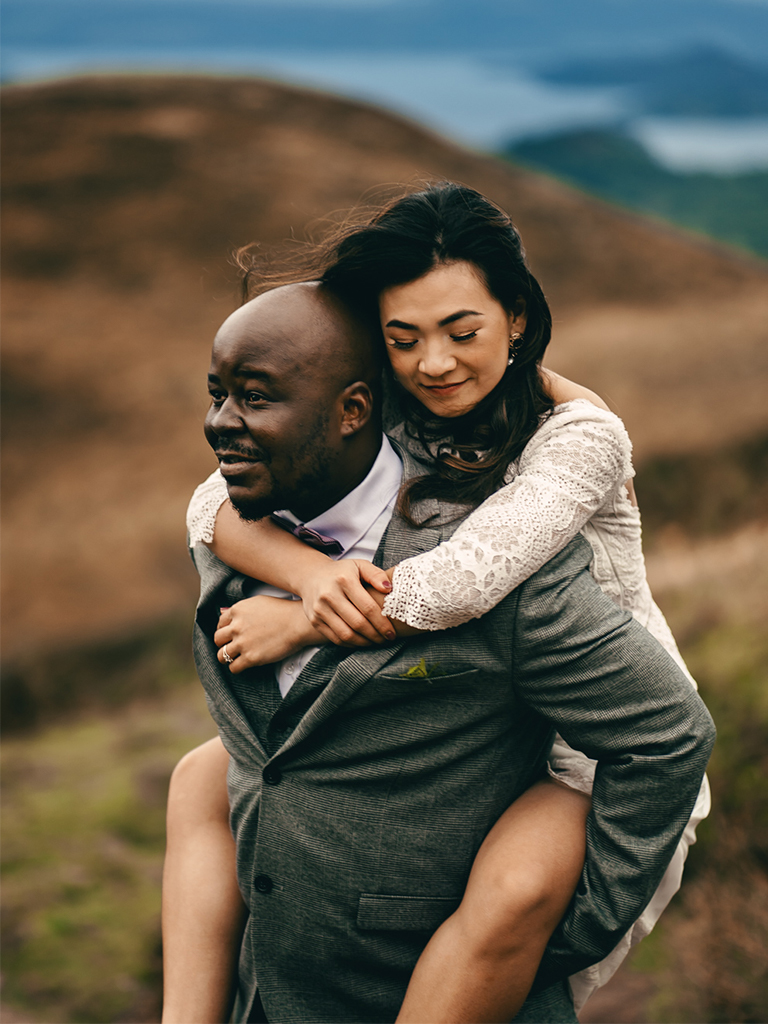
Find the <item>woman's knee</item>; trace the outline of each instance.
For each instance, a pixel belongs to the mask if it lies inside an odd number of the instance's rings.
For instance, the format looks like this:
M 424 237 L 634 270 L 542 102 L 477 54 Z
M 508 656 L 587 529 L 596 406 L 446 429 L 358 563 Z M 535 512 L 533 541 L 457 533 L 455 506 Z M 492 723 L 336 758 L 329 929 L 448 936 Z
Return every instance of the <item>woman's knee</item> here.
M 539 936 L 545 941 L 567 909 L 580 875 L 584 857 L 585 831 L 584 825 L 590 801 L 581 795 L 544 785 L 537 791 L 530 791 L 503 815 L 483 845 L 476 859 L 459 914 L 463 917 L 465 926 L 474 931 L 479 940 L 497 950 L 508 950 Z
M 228 821 L 228 805 L 226 783 L 228 755 L 218 736 L 185 754 L 173 769 L 169 785 L 167 813 L 169 830 L 197 826 L 213 821 Z
M 480 877 L 477 884 L 467 893 L 458 913 L 473 934 L 475 944 L 484 948 L 490 954 L 504 956 L 518 948 L 539 938 L 545 942 L 565 910 L 573 892 L 566 895 L 556 879 L 549 873 L 533 865 L 519 866 L 515 869 L 511 865 L 505 870 L 499 869 Z

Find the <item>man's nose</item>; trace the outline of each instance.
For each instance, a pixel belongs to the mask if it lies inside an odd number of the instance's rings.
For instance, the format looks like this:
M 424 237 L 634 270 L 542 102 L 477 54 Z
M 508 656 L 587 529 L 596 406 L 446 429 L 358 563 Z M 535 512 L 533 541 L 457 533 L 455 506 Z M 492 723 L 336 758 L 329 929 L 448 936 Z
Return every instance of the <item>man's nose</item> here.
M 240 432 L 244 430 L 244 423 L 237 402 L 230 396 L 217 407 L 211 407 L 207 420 L 208 424 L 215 433 L 222 434 Z
M 425 346 L 419 365 L 419 371 L 426 376 L 433 377 L 440 377 L 456 368 L 457 362 L 455 355 L 451 351 L 449 346 L 443 343 L 437 342 Z

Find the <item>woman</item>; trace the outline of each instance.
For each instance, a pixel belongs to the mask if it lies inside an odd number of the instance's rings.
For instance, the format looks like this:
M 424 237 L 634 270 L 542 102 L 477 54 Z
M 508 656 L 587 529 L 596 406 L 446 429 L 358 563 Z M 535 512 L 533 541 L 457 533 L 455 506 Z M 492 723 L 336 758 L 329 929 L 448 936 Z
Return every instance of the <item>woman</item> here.
M 540 368 L 552 324 L 545 298 L 526 265 L 518 235 L 507 216 L 471 189 L 445 184 L 395 202 L 365 226 L 350 230 L 326 252 L 322 280 L 365 312 L 377 307 L 403 413 L 399 437 L 432 471 L 405 486 L 399 512 L 413 519 L 424 496 L 439 497 L 475 509 L 448 542 L 385 573 L 364 562 L 333 562 L 268 523 L 245 525 L 231 511 L 220 476 L 213 474 L 192 500 L 190 522 L 191 541 L 204 540 L 232 567 L 301 596 L 306 614 L 298 605 L 260 596 L 223 612 L 216 637 L 221 659 L 234 672 L 285 658 L 291 652 L 323 640 L 361 644 L 389 639 L 398 631 L 447 628 L 484 614 L 581 531 L 594 549 L 593 573 L 604 590 L 648 627 L 679 662 L 676 646 L 648 591 L 640 547 L 640 522 L 631 487 L 630 445 L 622 426 L 597 396 Z M 501 817 L 478 853 L 461 908 L 434 934 L 416 968 L 398 1021 L 511 1020 L 527 995 L 546 942 L 572 896 L 581 869 L 593 763 L 557 739 L 550 760 L 550 779 L 536 784 Z M 203 930 L 202 952 L 214 966 L 206 983 L 214 1002 L 198 1003 L 196 1021 L 221 1019 L 240 912 L 232 884 L 232 849 L 226 825 L 223 751 L 214 741 L 181 765 L 171 788 L 164 924 L 169 971 L 165 1021 L 191 1019 L 183 915 L 203 921 L 212 897 L 210 886 L 199 891 L 199 906 L 183 905 L 189 876 L 216 877 L 226 888 L 214 903 L 215 925 Z M 694 825 L 708 812 L 708 796 L 704 787 L 691 825 L 651 906 L 609 959 L 572 980 L 577 1005 L 613 972 L 631 944 L 647 933 L 676 889 Z M 186 798 L 203 784 L 210 798 Z M 376 588 L 366 593 L 361 578 Z

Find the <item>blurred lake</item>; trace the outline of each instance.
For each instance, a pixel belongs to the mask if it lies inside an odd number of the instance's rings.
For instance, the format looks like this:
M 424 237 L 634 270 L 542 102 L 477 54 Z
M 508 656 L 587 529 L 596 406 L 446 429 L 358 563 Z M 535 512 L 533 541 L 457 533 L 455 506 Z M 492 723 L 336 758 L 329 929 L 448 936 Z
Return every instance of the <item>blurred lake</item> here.
M 526 66 L 531 54 L 478 55 L 406 50 L 374 53 L 222 48 L 26 48 L 5 44 L 2 75 L 6 82 L 28 82 L 78 74 L 156 72 L 249 74 L 316 88 L 384 106 L 465 144 L 493 151 L 521 139 L 583 127 L 612 127 L 618 124 L 638 139 L 657 162 L 673 171 L 733 174 L 768 167 L 768 116 L 714 117 L 655 117 L 644 114 L 632 89 L 626 86 L 582 86 L 544 81 Z

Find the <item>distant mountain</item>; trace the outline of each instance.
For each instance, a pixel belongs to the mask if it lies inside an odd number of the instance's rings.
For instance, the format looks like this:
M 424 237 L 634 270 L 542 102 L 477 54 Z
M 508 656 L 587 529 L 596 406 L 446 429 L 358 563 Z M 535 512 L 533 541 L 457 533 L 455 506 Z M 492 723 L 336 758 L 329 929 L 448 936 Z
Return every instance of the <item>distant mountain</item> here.
M 612 58 L 601 60 L 578 60 L 540 71 L 539 76 L 555 84 L 583 86 L 625 86 L 631 89 L 640 108 L 644 113 L 684 116 L 744 116 L 768 114 L 768 66 L 760 66 L 715 46 L 699 47 L 651 58 Z
M 514 143 L 505 149 L 505 154 L 516 162 L 544 171 L 600 197 L 642 212 L 654 215 L 768 257 L 768 171 L 729 176 L 673 173 L 656 163 L 638 142 L 620 132 L 593 129 L 568 132 Z

